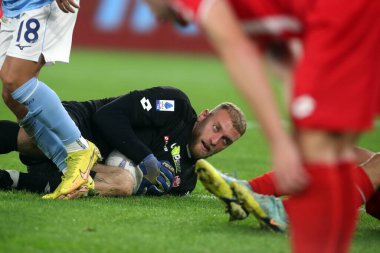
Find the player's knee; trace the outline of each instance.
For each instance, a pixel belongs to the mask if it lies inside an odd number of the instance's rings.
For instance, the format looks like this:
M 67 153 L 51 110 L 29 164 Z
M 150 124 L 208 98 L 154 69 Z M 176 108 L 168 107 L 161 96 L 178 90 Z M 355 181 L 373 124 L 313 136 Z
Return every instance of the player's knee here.
M 33 78 L 37 76 L 38 72 L 37 73 L 28 71 L 23 72 L 23 71 L 16 67 L 14 68 L 8 66 L 11 64 L 7 64 L 9 65 L 4 66 L 0 72 L 0 78 L 3 84 L 3 91 L 5 90 L 9 93 L 13 92 Z
M 15 101 L 12 97 L 11 92 L 3 86 L 2 94 L 2 98 L 4 102 L 8 107 L 8 108 L 12 108 L 16 102 Z
M 3 93 L 4 95 L 4 91 L 9 93 L 14 90 L 16 89 L 16 87 L 20 81 L 20 76 L 10 71 L 9 71 L 4 70 L 0 71 L 0 78 L 3 84 Z
M 3 88 L 2 92 L 2 96 L 3 100 L 6 104 L 9 104 L 10 102 L 11 96 L 9 92 L 9 91 L 4 88 Z
M 3 84 L 4 81 L 3 80 L 4 72 L 5 74 L 4 68 L 1 68 L 0 71 L 0 79 Z

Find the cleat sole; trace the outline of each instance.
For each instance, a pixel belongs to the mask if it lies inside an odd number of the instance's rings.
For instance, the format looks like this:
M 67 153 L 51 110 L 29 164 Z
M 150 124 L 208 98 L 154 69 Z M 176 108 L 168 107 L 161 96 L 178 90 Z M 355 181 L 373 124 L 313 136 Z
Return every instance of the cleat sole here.
M 277 232 L 281 232 L 280 225 L 277 224 L 274 219 L 269 218 L 265 212 L 261 207 L 260 205 L 251 193 L 244 187 L 235 182 L 232 182 L 231 187 L 231 188 L 235 195 L 237 199 L 242 205 L 245 210 L 249 213 L 251 213 L 256 217 L 259 222 L 261 226 L 269 229 L 272 231 Z
M 230 186 L 216 170 L 212 165 L 205 160 L 201 159 L 196 162 L 196 171 L 198 178 L 202 183 L 207 191 L 219 198 L 222 202 L 223 201 L 226 207 L 226 212 L 230 213 L 230 221 L 239 220 L 245 219 L 248 215 L 248 214 L 236 200 Z

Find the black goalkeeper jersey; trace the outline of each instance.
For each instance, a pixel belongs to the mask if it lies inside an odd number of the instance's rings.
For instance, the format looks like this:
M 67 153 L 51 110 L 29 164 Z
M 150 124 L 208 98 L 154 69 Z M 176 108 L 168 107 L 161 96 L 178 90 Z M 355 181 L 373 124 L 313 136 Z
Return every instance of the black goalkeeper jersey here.
M 110 152 L 116 149 L 138 164 L 148 155 L 152 153 L 160 160 L 168 160 L 175 169 L 175 176 L 174 185 L 169 193 L 182 195 L 191 192 L 195 187 L 197 178 L 194 169 L 195 159 L 190 155 L 189 146 L 192 136 L 192 130 L 197 119 L 197 115 L 188 98 L 182 91 L 171 87 L 157 87 L 149 89 L 133 91 L 120 97 L 82 102 L 63 102 L 64 106 L 78 126 L 83 136 L 96 144 L 105 158 Z

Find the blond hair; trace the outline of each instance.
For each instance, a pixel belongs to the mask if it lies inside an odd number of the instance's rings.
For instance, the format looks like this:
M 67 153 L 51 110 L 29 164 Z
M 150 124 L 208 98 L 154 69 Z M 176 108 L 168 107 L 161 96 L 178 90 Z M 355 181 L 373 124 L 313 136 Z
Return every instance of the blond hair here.
M 222 109 L 227 111 L 230 117 L 233 124 L 233 127 L 239 132 L 241 136 L 245 133 L 247 125 L 245 116 L 241 109 L 237 106 L 234 104 L 230 102 L 223 102 L 212 109 L 210 112 L 211 113 L 215 112 Z

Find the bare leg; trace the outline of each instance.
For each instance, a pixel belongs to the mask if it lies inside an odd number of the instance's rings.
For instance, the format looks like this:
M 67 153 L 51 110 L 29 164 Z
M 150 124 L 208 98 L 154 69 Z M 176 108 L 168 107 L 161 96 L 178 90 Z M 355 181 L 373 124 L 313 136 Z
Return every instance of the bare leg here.
M 133 193 L 133 188 L 135 179 L 132 176 L 128 171 L 117 167 L 98 164 L 92 169 L 97 173 L 94 179 L 95 183 L 95 189 L 98 194 L 102 196 L 118 196 L 122 197 L 131 196 Z
M 380 184 L 380 153 L 374 153 L 374 154 L 368 161 L 363 164 L 362 165 L 363 169 L 364 169 L 373 185 L 374 189 L 377 189 L 378 191 Z
M 357 138 L 356 134 L 352 133 L 343 133 L 313 130 L 309 129 L 301 129 L 297 137 L 304 160 L 304 166 L 308 173 L 310 178 L 310 182 L 306 189 L 301 193 L 291 196 L 286 204 L 286 209 L 288 213 L 291 228 L 291 235 L 295 252 L 348 252 L 348 248 L 352 237 L 356 222 L 357 210 L 356 202 L 354 201 L 356 192 L 354 181 L 353 172 L 356 160 L 353 144 Z M 309 217 L 304 216 L 304 210 L 308 210 Z M 311 215 L 314 219 L 308 219 Z
M 38 147 L 37 147 L 32 138 L 30 138 L 23 128 L 20 128 L 18 133 L 17 142 L 17 146 L 18 150 L 21 154 L 33 157 L 41 157 L 45 156 L 43 154 Z
M 39 73 L 45 62 L 42 57 L 39 62 L 34 62 L 13 57 L 7 56 L 0 72 L 0 77 L 3 83 L 3 90 L 2 94 L 4 102 L 9 108 L 16 116 L 20 120 L 27 114 L 28 110 L 21 104 L 16 101 L 12 98 L 11 93 L 20 87 L 26 82 L 33 77 L 37 77 Z
M 362 165 L 368 161 L 375 153 L 367 149 L 360 147 L 355 147 L 355 151 L 357 159 L 357 161 L 358 165 Z

